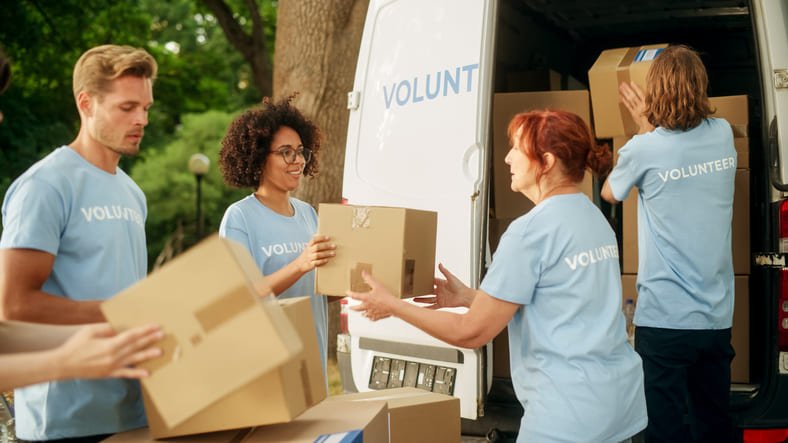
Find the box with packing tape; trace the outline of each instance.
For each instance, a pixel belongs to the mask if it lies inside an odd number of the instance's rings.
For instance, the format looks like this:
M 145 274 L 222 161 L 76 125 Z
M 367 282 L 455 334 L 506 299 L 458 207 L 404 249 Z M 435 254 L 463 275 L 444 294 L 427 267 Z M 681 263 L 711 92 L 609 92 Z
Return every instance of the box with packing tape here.
M 160 344 L 164 355 L 140 365 L 150 371 L 150 376 L 141 381 L 151 437 L 158 438 L 242 428 L 289 421 L 327 396 L 308 297 L 279 303 L 272 297 L 258 297 L 271 291 L 246 248 L 232 241 L 213 236 L 197 245 L 143 280 L 102 304 L 102 312 L 117 331 L 145 323 L 160 323 L 166 335 Z
M 386 286 L 394 295 L 405 298 L 433 293 L 437 223 L 437 212 L 403 208 L 375 206 L 361 206 L 334 204 L 319 204 L 318 233 L 331 236 L 331 242 L 337 245 L 335 257 L 325 265 L 316 268 L 316 292 L 325 295 L 344 296 L 347 290 L 360 291 L 370 290 L 361 277 L 362 270 L 367 270 Z
M 460 398 L 443 394 L 435 393 L 411 387 L 403 387 L 365 392 L 332 396 L 328 398 L 326 402 L 336 402 L 337 406 L 347 404 L 348 402 L 362 404 L 382 400 L 387 402 L 389 418 L 390 443 L 430 442 L 435 443 L 459 443 L 461 437 Z
M 624 105 L 619 99 L 618 85 L 625 82 L 633 82 L 645 91 L 646 85 L 646 76 L 653 61 L 668 44 L 655 44 L 626 48 L 609 49 L 602 52 L 588 72 L 595 131 L 597 138 L 611 138 L 619 136 L 632 135 L 638 133 L 638 128 Z

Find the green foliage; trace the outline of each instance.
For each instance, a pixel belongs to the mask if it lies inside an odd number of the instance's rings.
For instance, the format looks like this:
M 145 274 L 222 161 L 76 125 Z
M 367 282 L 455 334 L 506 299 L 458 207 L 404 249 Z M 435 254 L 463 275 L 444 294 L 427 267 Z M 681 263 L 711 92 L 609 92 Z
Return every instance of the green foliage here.
M 215 232 L 228 205 L 248 194 L 251 190 L 241 190 L 230 188 L 223 183 L 217 164 L 221 140 L 234 115 L 220 111 L 210 111 L 200 114 L 188 114 L 183 116 L 183 122 L 173 141 L 162 148 L 147 150 L 131 171 L 131 175 L 148 197 L 148 216 L 146 228 L 151 266 L 167 239 L 176 229 L 180 222 L 190 234 L 195 231 L 196 209 L 196 179 L 188 170 L 187 164 L 191 155 L 200 152 L 206 155 L 211 161 L 210 171 L 204 177 L 201 184 L 202 196 L 202 205 L 205 223 L 205 233 Z
M 79 130 L 79 120 L 71 90 L 71 76 L 74 63 L 85 50 L 96 45 L 110 43 L 143 47 L 155 57 L 159 65 L 159 74 L 154 86 L 154 105 L 151 109 L 140 158 L 122 158 L 121 167 L 143 182 L 150 208 L 148 223 L 149 252 L 155 256 L 180 219 L 193 224 L 195 179 L 186 170 L 186 160 L 192 153 L 203 151 L 215 163 L 218 144 L 227 126 L 230 114 L 259 101 L 261 97 L 251 81 L 251 70 L 245 59 L 227 40 L 220 26 L 200 0 L 125 0 L 39 0 L 3 2 L 0 18 L 0 43 L 13 63 L 11 87 L 0 98 L 0 109 L 5 116 L 0 128 L 0 196 L 4 195 L 11 182 L 28 167 L 58 146 L 71 142 Z M 215 164 L 204 182 L 203 205 L 206 210 L 206 230 L 215 229 L 227 204 L 243 194 L 224 189 Z M 273 51 L 277 2 L 270 0 L 257 0 L 264 21 L 269 51 Z M 251 23 L 245 1 L 229 0 L 228 4 L 248 31 Z M 147 170 L 158 170 L 158 174 L 148 175 Z M 152 163 L 164 162 L 158 169 Z

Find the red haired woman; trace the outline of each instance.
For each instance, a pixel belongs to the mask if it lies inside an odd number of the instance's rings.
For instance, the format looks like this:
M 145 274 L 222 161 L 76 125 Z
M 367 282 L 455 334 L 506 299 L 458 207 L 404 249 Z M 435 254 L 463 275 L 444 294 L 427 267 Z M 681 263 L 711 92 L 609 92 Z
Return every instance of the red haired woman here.
M 578 188 L 587 168 L 598 175 L 609 171 L 612 155 L 606 147 L 597 145 L 587 125 L 576 115 L 561 111 L 535 111 L 516 115 L 507 127 L 512 146 L 505 159 L 511 171 L 511 189 L 534 201 L 536 207 L 513 222 L 502 237 L 492 263 L 479 289 L 468 288 L 442 266 L 438 266 L 446 278 L 437 280 L 435 297 L 427 297 L 431 308 L 466 306 L 467 312 L 460 314 L 422 308 L 398 299 L 370 275 L 364 276 L 372 291 L 348 294 L 361 302 L 355 309 L 374 319 L 394 315 L 441 340 L 459 347 L 475 348 L 486 344 L 508 325 L 512 381 L 524 411 L 517 442 L 621 442 L 645 428 L 647 421 L 641 360 L 627 342 L 621 303 L 620 273 L 616 238 L 606 219 Z

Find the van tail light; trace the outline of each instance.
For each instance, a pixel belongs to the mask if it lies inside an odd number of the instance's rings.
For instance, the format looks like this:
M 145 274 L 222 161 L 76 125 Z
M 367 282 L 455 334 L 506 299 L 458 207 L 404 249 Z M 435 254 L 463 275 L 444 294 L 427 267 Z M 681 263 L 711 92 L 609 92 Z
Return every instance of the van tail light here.
M 347 297 L 340 299 L 339 327 L 340 333 L 345 334 L 349 334 L 348 321 L 348 311 L 349 313 L 348 299 Z
M 743 431 L 743 443 L 782 443 L 788 440 L 788 429 L 747 429 Z
M 348 199 L 343 197 L 341 200 L 341 204 L 346 205 L 348 205 L 349 204 Z
M 781 269 L 780 294 L 778 301 L 778 343 L 780 351 L 788 350 L 788 269 Z
M 779 216 L 779 252 L 784 253 L 788 252 L 788 198 L 780 203 Z
M 783 268 L 781 272 L 779 294 L 777 310 L 778 314 L 778 346 L 781 351 L 788 351 L 788 268 Z M 781 253 L 788 252 L 788 198 L 780 203 L 779 214 L 779 223 L 780 243 L 779 248 Z

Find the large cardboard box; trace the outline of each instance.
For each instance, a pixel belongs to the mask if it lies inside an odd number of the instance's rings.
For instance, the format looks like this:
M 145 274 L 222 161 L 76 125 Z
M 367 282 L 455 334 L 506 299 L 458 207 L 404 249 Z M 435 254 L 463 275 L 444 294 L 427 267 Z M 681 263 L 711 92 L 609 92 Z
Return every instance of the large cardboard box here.
M 641 89 L 646 90 L 646 76 L 653 61 L 659 53 L 668 44 L 654 44 L 635 47 L 611 49 L 602 52 L 588 73 L 594 121 L 594 127 L 597 138 L 611 138 L 619 136 L 632 135 L 638 133 L 638 128 L 625 106 L 619 99 L 618 85 L 625 82 L 635 82 Z
M 328 402 L 340 402 L 344 404 L 348 402 L 364 404 L 370 401 L 386 401 L 388 406 L 390 443 L 406 443 L 419 442 L 442 443 L 459 443 L 461 438 L 460 419 L 460 399 L 449 395 L 435 393 L 411 387 L 405 387 L 342 395 L 328 397 Z
M 292 302 L 283 308 L 273 297 L 260 298 L 257 294 L 271 292 L 246 248 L 232 241 L 213 236 L 194 247 L 145 279 L 101 305 L 103 313 L 116 329 L 123 330 L 140 324 L 153 322 L 162 325 L 166 335 L 161 344 L 165 355 L 141 365 L 152 373 L 141 381 L 151 436 L 158 438 L 241 428 L 291 420 L 313 403 L 321 400 L 321 386 L 311 378 L 310 361 L 314 363 L 317 347 L 305 348 L 315 334 L 313 326 L 309 334 L 300 336 L 312 323 L 307 299 Z
M 732 226 L 732 253 L 734 273 L 746 275 L 750 273 L 751 254 L 750 249 L 750 214 L 749 193 L 750 171 L 746 169 L 736 169 Z M 638 242 L 637 225 L 638 219 L 637 215 L 638 195 L 637 189 L 632 189 L 622 205 L 622 272 L 626 274 L 633 274 L 638 272 Z
M 350 402 L 338 402 L 326 400 L 309 409 L 292 422 L 258 427 L 242 439 L 241 443 L 312 443 L 316 442 L 359 443 L 389 443 L 388 409 L 386 401 Z
M 511 178 L 510 171 L 504 160 L 511 146 L 507 134 L 508 124 L 515 115 L 521 112 L 542 109 L 554 109 L 572 112 L 580 116 L 584 121 L 590 125 L 590 111 L 588 91 L 581 90 L 577 91 L 560 91 L 500 93 L 494 95 L 493 108 L 493 180 L 495 219 L 515 218 L 521 216 L 533 207 L 533 203 L 522 194 L 511 191 Z M 581 190 L 593 200 L 593 176 L 587 172 L 581 186 Z
M 335 258 L 316 269 L 316 292 L 325 295 L 344 296 L 347 290 L 360 291 L 369 290 L 361 275 L 362 270 L 367 270 L 386 286 L 394 295 L 405 298 L 433 293 L 434 282 L 437 217 L 436 212 L 394 207 L 343 205 L 338 204 L 319 204 L 318 232 L 331 237 L 331 241 L 337 246 Z

